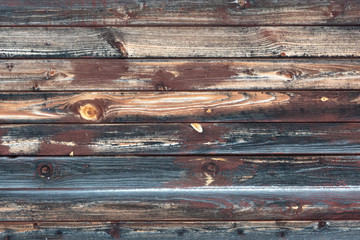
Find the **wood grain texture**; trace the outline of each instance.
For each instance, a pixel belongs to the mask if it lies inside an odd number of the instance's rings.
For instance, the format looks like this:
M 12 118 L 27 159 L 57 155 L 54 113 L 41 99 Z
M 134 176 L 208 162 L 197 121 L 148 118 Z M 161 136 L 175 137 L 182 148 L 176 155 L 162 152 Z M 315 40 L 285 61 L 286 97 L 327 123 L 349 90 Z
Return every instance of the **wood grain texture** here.
M 295 240 L 312 239 L 343 240 L 357 240 L 360 233 L 360 225 L 359 221 L 325 221 L 280 221 L 258 222 L 186 222 L 32 222 L 23 222 L 17 223 L 0 222 L 0 237 L 3 239 L 7 237 L 12 240 L 23 239 L 35 240 L 40 239 L 72 239 L 77 240 L 100 239 L 148 239 L 152 240 L 165 239 L 181 239 L 188 240 L 193 239 L 206 240 L 211 239 L 215 240 L 222 239 L 234 240 L 241 239 L 251 239 L 270 240 L 291 239 Z
M 47 156 L 34 158 L 28 157 L 8 158 L 4 157 L 0 158 L 0 189 L 7 189 L 30 188 L 34 189 L 41 188 L 51 189 L 58 188 L 64 189 L 81 188 L 132 188 L 136 189 L 143 188 L 175 188 L 213 186 L 312 186 L 360 186 L 360 180 L 358 176 L 360 169 L 360 156 L 194 156 L 186 157 L 182 156 L 172 157 L 147 156 L 141 157 L 51 157 Z
M 321 220 L 325 219 L 332 220 L 354 220 L 360 218 L 360 187 L 287 187 L 232 187 L 228 188 L 222 187 L 203 187 L 201 188 L 167 188 L 133 189 L 49 190 L 0 190 L 0 221 L 126 221 L 139 220 L 143 221 L 192 220 L 264 220 Z
M 1 25 L 71 25 L 75 26 L 98 25 L 152 25 L 156 24 L 197 25 L 264 25 L 281 24 L 285 25 L 292 24 L 323 24 L 328 25 L 359 24 L 360 4 L 355 0 L 315 0 L 309 1 L 293 0 L 241 0 L 237 1 L 205 0 L 191 0 L 187 1 L 181 0 L 167 0 L 166 2 L 158 0 L 147 1 L 133 0 L 125 0 L 88 1 L 74 0 L 70 1 L 64 0 L 53 1 L 37 0 L 7 0 L 0 3 Z
M 23 60 L 9 59 L 0 61 L 0 91 L 57 91 L 126 90 L 170 91 L 207 90 L 266 90 L 298 89 L 302 90 L 349 89 L 360 89 L 360 60 L 356 59 L 264 59 L 235 60 L 203 59 L 190 60 L 148 59 L 144 60 L 104 59 L 70 59 Z
M 5 58 L 69 58 L 82 57 L 155 58 L 160 57 L 175 58 L 208 57 L 319 57 L 360 57 L 359 47 L 360 43 L 360 27 L 354 26 L 337 27 L 311 26 L 297 27 L 140 27 L 111 27 L 97 28 L 55 27 L 51 28 L 39 27 L 20 27 L 16 28 L 4 27 L 0 28 L 0 57 Z
M 0 93 L 0 123 L 95 123 L 148 122 L 207 122 L 211 121 L 222 122 L 315 122 L 360 121 L 360 92 L 338 92 L 334 91 L 328 92 L 324 91 L 310 92 L 226 92 L 122 92 L 108 93 L 104 92 L 76 93 Z
M 359 124 L 355 123 L 201 123 L 202 132 L 196 129 L 190 124 L 181 123 L 157 124 L 152 124 L 64 124 L 48 124 L 38 125 L 34 124 L 22 125 L 0 125 L 0 155 L 60 155 L 58 156 L 137 154 L 154 154 L 158 155 L 181 154 L 269 154 L 304 154 L 308 153 L 327 154 L 335 153 L 356 154 L 360 153 Z

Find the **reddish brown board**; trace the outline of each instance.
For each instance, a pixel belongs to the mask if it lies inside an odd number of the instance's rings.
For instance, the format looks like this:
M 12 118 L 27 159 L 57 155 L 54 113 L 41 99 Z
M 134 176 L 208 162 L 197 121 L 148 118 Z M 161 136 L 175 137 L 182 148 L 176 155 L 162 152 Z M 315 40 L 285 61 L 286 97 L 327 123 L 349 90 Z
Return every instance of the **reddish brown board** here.
M 360 90 L 360 61 L 356 59 L 277 59 L 236 59 L 196 59 L 192 60 L 156 59 L 135 60 L 109 59 L 68 59 L 56 60 L 52 59 L 40 60 L 24 60 L 14 59 L 0 60 L 0 91 L 96 91 L 106 90 L 117 91 L 126 90 L 137 91 L 141 90 L 156 91 L 223 90 L 314 90 L 337 89 Z

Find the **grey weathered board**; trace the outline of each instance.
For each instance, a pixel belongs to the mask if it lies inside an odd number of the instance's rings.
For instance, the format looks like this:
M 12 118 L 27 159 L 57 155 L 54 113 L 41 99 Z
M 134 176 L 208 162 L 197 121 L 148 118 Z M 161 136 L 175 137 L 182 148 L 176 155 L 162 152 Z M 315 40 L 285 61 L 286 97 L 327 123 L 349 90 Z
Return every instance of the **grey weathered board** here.
M 360 226 L 359 130 L 360 72 L 360 2 L 356 0 L 315 0 L 311 1 L 289 0 L 166 0 L 61 0 L 55 1 L 33 0 L 4 0 L 0 5 L 0 239 L 281 239 L 358 239 Z
M 22 222 L 4 223 L 0 222 L 0 238 L 12 240 L 20 240 L 27 239 L 31 240 L 46 239 L 61 239 L 78 240 L 101 239 L 125 239 L 136 240 L 140 239 L 155 240 L 162 239 L 191 240 L 195 239 L 204 240 L 212 240 L 225 239 L 229 240 L 248 239 L 270 240 L 289 239 L 295 240 L 314 239 L 341 240 L 356 239 L 360 233 L 360 225 L 359 221 L 271 221 L 263 222 L 255 221 L 223 222 L 201 221 L 183 222 L 176 222 Z
M 121 58 L 161 58 L 228 57 L 359 57 L 360 33 L 360 26 L 296 26 L 282 27 L 140 27 L 95 27 L 91 28 L 83 27 L 15 27 L 0 27 L 0 58 L 74 58 L 78 57 Z
M 252 186 L 248 187 L 209 187 L 177 188 L 156 188 L 108 189 L 104 188 L 98 189 L 8 189 L 0 191 L 0 221 L 91 221 L 95 219 L 99 221 L 127 221 L 138 220 L 143 221 L 180 220 L 204 220 L 231 221 L 242 220 L 246 221 L 261 220 L 318 220 L 322 219 L 333 220 L 355 220 L 360 218 L 360 192 L 359 187 L 346 186 L 328 187 L 267 187 L 263 186 L 259 187 Z
M 168 25 L 272 25 L 280 24 L 285 25 L 336 25 L 359 24 L 360 5 L 357 0 L 314 0 L 310 1 L 296 0 L 237 0 L 233 1 L 213 0 L 169 0 L 165 1 L 157 0 L 144 1 L 136 0 L 59 0 L 55 1 L 37 0 L 3 0 L 0 4 L 0 24 L 14 26 L 23 25 L 47 25 L 51 26 L 62 25 L 82 26 L 123 25 L 138 25 L 143 26 L 163 24 Z
M 15 189 L 36 188 L 49 189 L 59 188 L 66 189 L 79 188 L 83 189 L 104 188 L 124 188 L 128 189 L 137 188 L 178 188 L 212 186 L 222 186 L 226 187 L 235 186 L 280 186 L 284 187 L 295 186 L 360 186 L 360 180 L 358 176 L 360 169 L 360 156 L 333 156 L 328 156 L 161 156 L 146 156 L 138 157 L 134 156 L 118 157 L 82 157 L 76 156 L 70 157 L 24 157 L 10 158 L 4 157 L 0 158 L 0 189 Z

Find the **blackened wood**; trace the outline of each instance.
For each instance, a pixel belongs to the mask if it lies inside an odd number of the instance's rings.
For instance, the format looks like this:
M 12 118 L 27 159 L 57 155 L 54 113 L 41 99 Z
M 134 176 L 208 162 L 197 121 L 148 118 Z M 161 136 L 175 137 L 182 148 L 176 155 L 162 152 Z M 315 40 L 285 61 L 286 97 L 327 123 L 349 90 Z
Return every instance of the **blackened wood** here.
M 360 186 L 360 180 L 358 176 L 360 169 L 360 156 L 354 156 L 215 156 L 191 156 L 187 157 L 179 156 L 172 156 L 164 157 L 154 156 L 134 157 L 48 157 L 28 157 L 8 158 L 4 157 L 0 158 L 0 189 L 15 188 L 60 188 L 64 189 L 81 188 L 160 188 L 164 187 L 175 188 L 209 186 L 337 186 Z
M 360 187 L 354 187 L 232 187 L 228 188 L 220 187 L 204 187 L 200 188 L 170 188 L 130 189 L 52 190 L 0 190 L 0 221 L 123 221 L 140 220 L 145 221 L 164 220 L 264 220 L 321 220 L 325 219 L 332 220 L 354 220 L 360 218 Z
M 360 127 L 359 123 L 200 123 L 169 123 L 155 124 L 87 124 L 83 125 L 71 124 L 50 124 L 38 125 L 34 124 L 22 125 L 0 125 L 0 155 L 58 155 L 62 156 L 75 155 L 106 155 L 129 154 L 153 154 L 157 155 L 180 154 L 281 154 L 293 153 L 302 154 L 310 153 L 325 154 L 337 153 L 354 154 L 360 153 L 360 140 L 359 135 Z
M 359 57 L 360 33 L 360 27 L 356 26 L 337 27 L 311 26 L 300 26 L 298 27 L 122 27 L 87 28 L 63 27 L 46 28 L 42 27 L 19 27 L 15 28 L 5 27 L 0 28 L 0 57 L 5 58 L 15 57 L 20 58 L 66 58 L 87 57 L 150 58 L 163 57 L 180 58 L 203 57 L 335 57 Z
M 125 92 L 108 93 L 104 92 L 80 93 L 0 93 L 0 123 L 99 123 L 144 122 L 206 122 L 210 121 L 225 122 L 315 122 L 360 121 L 360 92 L 315 91 L 317 92 L 135 92 L 131 93 Z
M 8 0 L 0 2 L 1 25 L 74 25 L 78 26 L 97 25 L 154 25 L 158 24 L 203 25 L 248 25 L 299 24 L 314 25 L 323 24 L 328 25 L 359 24 L 360 5 L 357 0 L 340 0 L 330 1 L 314 0 L 310 1 L 292 0 L 257 0 L 253 1 L 247 0 L 224 1 L 220 0 L 192 0 L 188 1 L 182 0 L 167 0 L 166 2 L 157 0 L 150 1 L 130 0 L 115 0 L 93 1 L 74 0 L 70 1 L 64 0 L 56 1 L 34 0 Z
M 153 240 L 164 239 L 193 240 L 191 239 L 207 240 L 211 239 L 216 240 L 220 239 L 235 240 L 243 238 L 248 239 L 270 240 L 287 239 L 301 240 L 308 239 L 357 240 L 360 233 L 360 225 L 359 221 L 286 221 L 250 222 L 245 221 L 237 222 L 0 222 L 0 237 L 3 239 L 7 237 L 12 240 L 34 239 L 69 239 L 78 240 L 101 239 L 148 239 Z

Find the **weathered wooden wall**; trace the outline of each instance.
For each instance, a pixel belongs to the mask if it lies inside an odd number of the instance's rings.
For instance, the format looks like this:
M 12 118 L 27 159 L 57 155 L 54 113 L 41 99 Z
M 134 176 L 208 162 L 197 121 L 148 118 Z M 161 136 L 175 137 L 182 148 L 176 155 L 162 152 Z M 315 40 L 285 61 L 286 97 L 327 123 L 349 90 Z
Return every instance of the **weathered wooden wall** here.
M 360 232 L 360 3 L 356 0 L 315 0 L 311 1 L 269 0 L 176 0 L 61 0 L 55 1 L 33 0 L 0 0 L 0 239 L 276 239 L 358 239 Z

